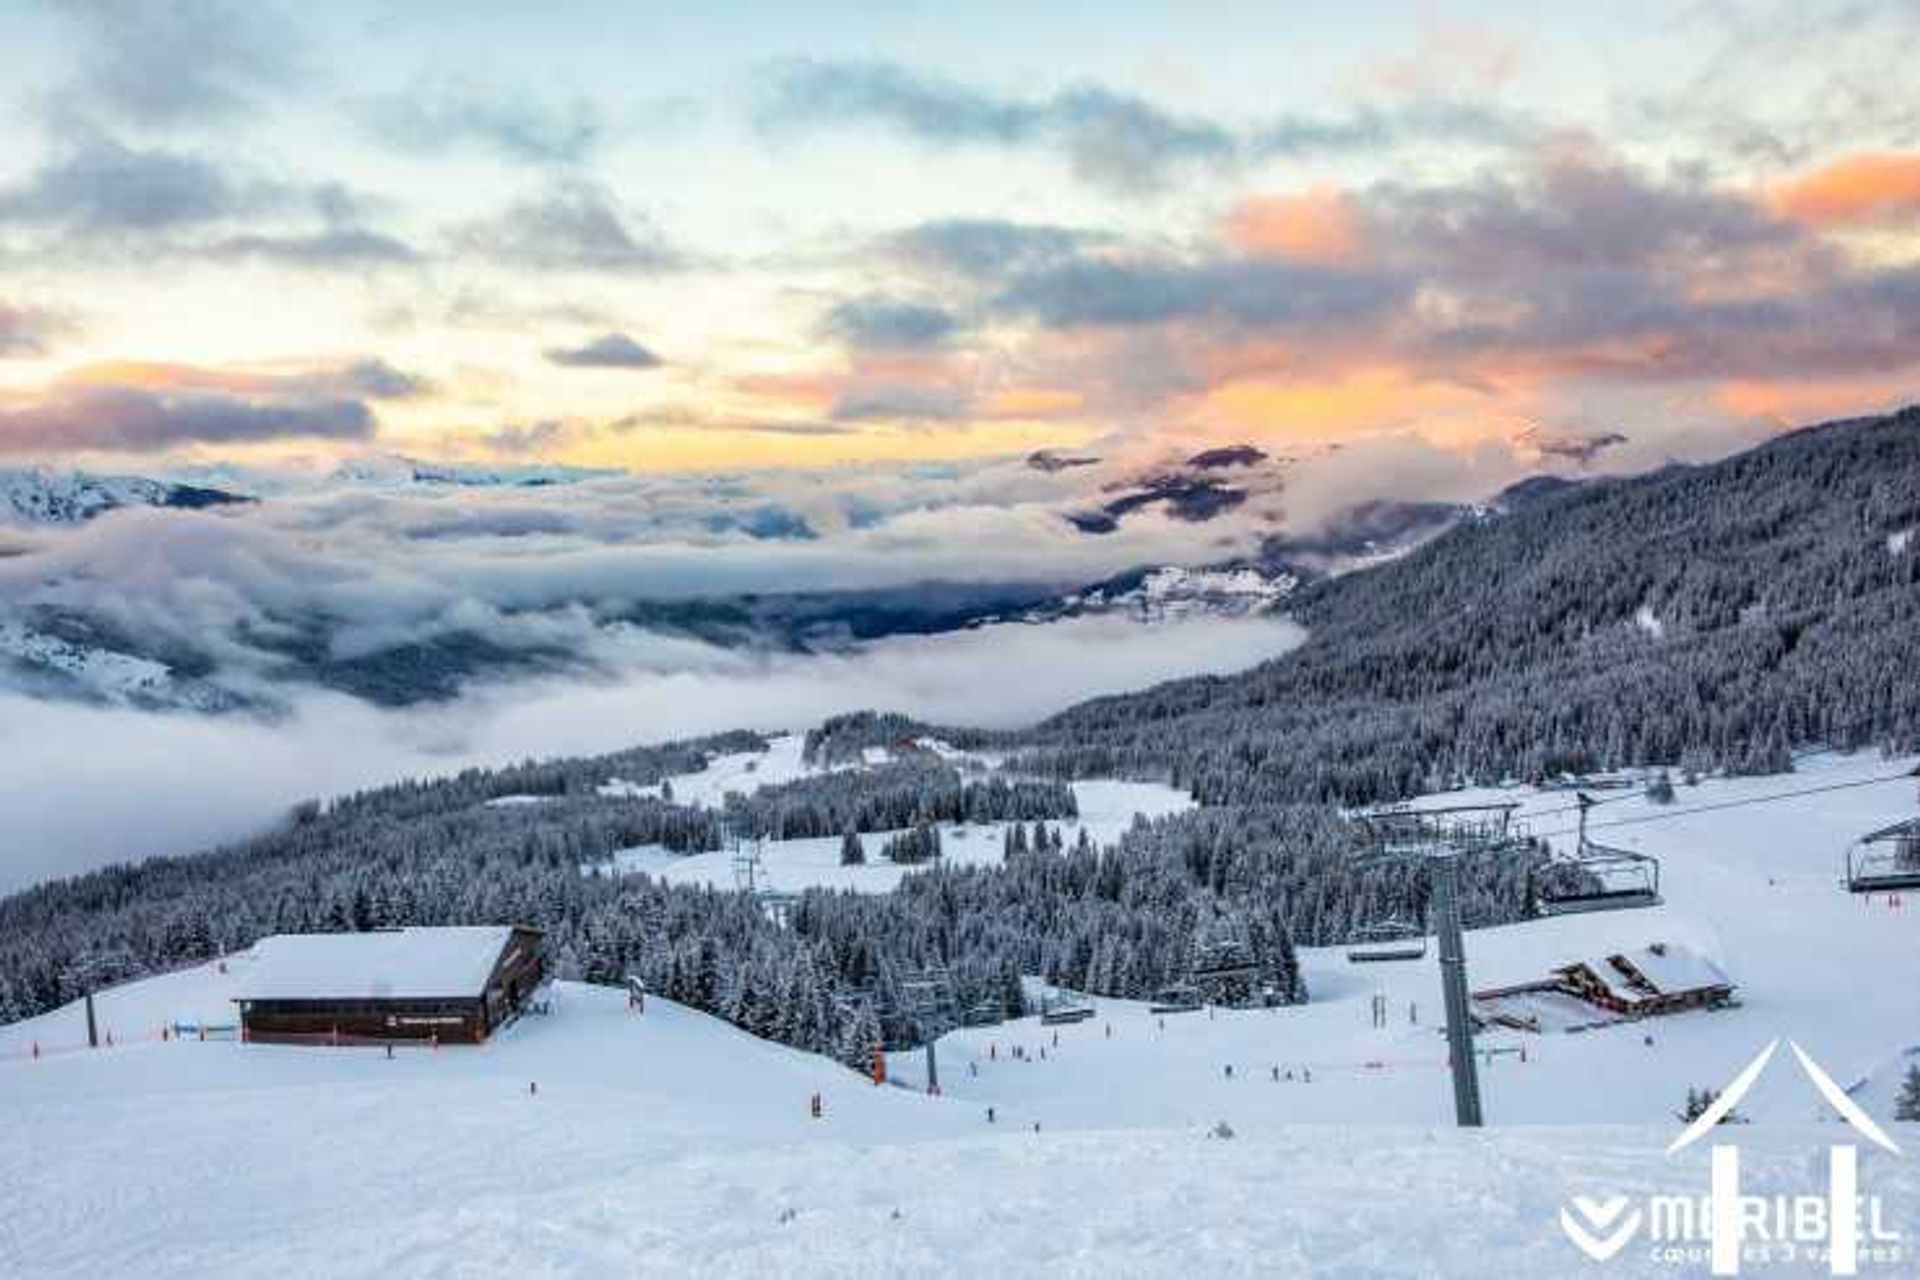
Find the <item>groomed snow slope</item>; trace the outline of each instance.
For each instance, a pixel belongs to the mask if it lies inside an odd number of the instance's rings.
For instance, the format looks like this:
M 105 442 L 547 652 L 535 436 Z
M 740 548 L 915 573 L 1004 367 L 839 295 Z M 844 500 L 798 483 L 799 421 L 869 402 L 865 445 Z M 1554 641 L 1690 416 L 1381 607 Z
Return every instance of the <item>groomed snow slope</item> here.
M 1635 795 L 1595 810 L 1593 837 L 1661 857 L 1665 907 L 1538 920 L 1466 935 L 1470 985 L 1477 991 L 1544 978 L 1558 964 L 1667 942 L 1687 946 L 1731 975 L 1741 1007 L 1602 1027 L 1576 1034 L 1491 1031 L 1475 1038 L 1481 1049 L 1505 1049 L 1481 1070 L 1486 1113 L 1492 1124 L 1666 1124 L 1691 1087 L 1720 1087 L 1776 1036 L 1799 1042 L 1878 1119 L 1889 1120 L 1904 1050 L 1920 1043 L 1920 985 L 1910 980 L 1920 956 L 1920 895 L 1907 894 L 1904 905 L 1849 895 L 1839 886 L 1841 854 L 1852 837 L 1914 811 L 1915 779 L 1852 786 L 1912 769 L 1914 761 L 1863 756 L 1806 758 L 1793 775 L 1713 781 L 1679 790 L 1673 806 L 1656 806 Z M 1223 1118 L 1238 1129 L 1303 1122 L 1444 1124 L 1451 1116 L 1436 948 L 1419 962 L 1353 964 L 1342 948 L 1304 949 L 1301 958 L 1312 1002 L 1305 1007 L 1261 1012 L 1149 1016 L 1143 1004 L 1101 999 L 1096 1019 L 1073 1025 L 1018 1037 L 1049 1048 L 1047 1060 L 1007 1064 L 1012 1039 L 997 1028 L 958 1031 L 943 1039 L 942 1078 L 949 1090 L 1042 1113 L 1050 1125 L 1197 1125 Z M 1742 1113 L 1770 1123 L 1810 1123 L 1830 1115 L 1790 1068 L 1775 1068 L 1756 1087 Z M 1430 804 L 1517 799 L 1534 830 L 1571 849 L 1570 793 L 1517 790 L 1451 794 Z M 1686 815 L 1685 810 L 1834 785 L 1848 789 Z M 1373 1027 L 1373 996 L 1386 999 L 1387 1026 Z M 900 1068 L 918 1080 L 917 1060 Z
M 1504 1055 L 1482 1075 L 1492 1129 L 1465 1135 L 1451 1128 L 1434 964 L 1352 966 L 1334 949 L 1304 955 L 1315 1003 L 1301 1009 L 1156 1017 L 1139 1005 L 1101 1000 L 1098 1018 L 1054 1032 L 1035 1021 L 953 1034 L 942 1043 L 943 1099 L 885 1087 L 657 1000 L 637 1018 L 616 992 L 565 986 L 554 1015 L 528 1019 L 481 1049 L 332 1051 L 220 1043 L 127 1043 L 172 1018 L 224 1018 L 244 959 L 129 985 L 98 1001 L 121 1048 L 16 1057 L 34 1038 L 50 1049 L 79 1043 L 84 1026 L 75 1008 L 0 1030 L 0 1185 L 13 1189 L 0 1224 L 0 1275 L 1281 1275 L 1692 1275 L 1635 1249 L 1601 1268 L 1575 1254 L 1555 1222 L 1571 1195 L 1703 1194 L 1705 1151 L 1663 1155 L 1688 1087 L 1723 1084 L 1773 1036 L 1792 1036 L 1884 1121 L 1902 1051 L 1920 1038 L 1920 900 L 1901 908 L 1851 898 L 1836 886 L 1839 854 L 1852 834 L 1912 812 L 1914 782 L 1905 780 L 1595 832 L 1663 856 L 1667 908 L 1525 923 L 1467 937 L 1474 986 L 1521 981 L 1564 959 L 1670 940 L 1698 948 L 1738 982 L 1743 1008 L 1573 1034 L 1484 1036 L 1482 1048 L 1528 1046 L 1527 1063 Z M 1748 1191 L 1820 1192 L 1825 1145 L 1845 1137 L 1784 1057 L 1741 1107 L 1755 1122 L 1739 1130 Z M 1795 775 L 1683 787 L 1670 811 L 1628 799 L 1598 811 L 1607 822 L 1888 775 L 1912 764 L 1858 757 L 1806 760 Z M 1862 1182 L 1908 1239 L 1907 1263 L 1867 1274 L 1910 1274 L 1920 1229 L 1920 1131 L 1899 1125 L 1905 1158 L 1862 1148 Z M 1565 807 L 1564 793 L 1525 794 L 1536 814 Z M 1369 1025 L 1373 994 L 1387 996 L 1389 1028 Z M 896 1079 L 917 1077 L 919 1054 L 894 1057 Z M 807 1118 L 812 1092 L 824 1093 L 825 1117 Z M 1224 1119 L 1236 1138 L 1203 1136 Z
M 325 1051 L 193 1042 L 143 1045 L 0 1066 L 9 1140 L 0 1146 L 0 1184 L 14 1189 L 0 1228 L 0 1272 L 9 1276 L 866 1275 L 1442 1275 L 1579 1273 L 1554 1220 L 1570 1196 L 1660 1192 L 1704 1185 L 1703 1153 L 1662 1157 L 1672 1126 L 1497 1129 L 1470 1135 L 1437 1126 L 1243 1125 L 1233 1140 L 1208 1139 L 1199 1128 L 1033 1130 L 1028 1108 L 1005 1106 L 990 1126 L 979 1103 L 878 1087 L 820 1060 L 765 1044 L 663 1001 L 635 1017 L 617 992 L 564 986 L 554 1015 L 526 1020 L 483 1049 Z M 1749 1189 L 1800 1191 L 1830 1126 L 1754 1127 L 1743 1132 Z M 1867 1152 L 1862 1175 L 1912 1233 L 1920 1169 Z M 234 977 L 207 969 L 169 979 L 169 997 L 119 995 L 116 1017 L 211 999 Z M 1672 1276 L 1674 1268 L 1628 1255 L 1608 1274 Z M 808 1118 L 807 1098 L 823 1093 L 824 1118 Z
M 701 772 L 673 776 L 667 781 L 675 802 L 718 809 L 731 791 L 748 794 L 810 775 L 887 764 L 895 754 L 885 747 L 867 748 L 862 761 L 824 769 L 803 760 L 804 735 L 784 734 L 768 738 L 766 750 L 715 756 Z M 840 836 L 762 841 L 761 886 L 790 893 L 818 887 L 889 893 L 912 868 L 891 864 L 879 855 L 887 840 L 899 831 L 863 832 L 867 864 L 850 867 L 840 865 Z M 1139 816 L 1158 817 L 1194 807 L 1191 793 L 1160 783 L 1086 779 L 1072 784 L 1080 816 L 1077 820 L 1049 823 L 1073 843 L 1083 828 L 1096 843 L 1109 844 Z M 668 882 L 731 889 L 736 882 L 731 851 L 685 855 L 656 844 L 633 847 L 581 868 L 585 873 L 612 875 L 647 873 Z M 1007 823 L 949 824 L 940 824 L 943 857 L 950 866 L 999 862 Z M 921 738 L 915 745 L 944 761 L 992 767 L 998 762 L 990 755 L 959 750 L 936 738 Z M 603 796 L 660 796 L 662 788 L 612 779 L 599 788 Z M 538 797 L 509 796 L 489 803 L 536 802 Z
M 762 841 L 762 887 L 794 893 L 811 887 L 844 888 L 867 892 L 890 892 L 909 871 L 921 869 L 887 862 L 881 855 L 887 840 L 900 831 L 864 832 L 861 839 L 868 861 L 861 866 L 840 865 L 840 836 Z M 1080 818 L 1047 823 L 1073 844 L 1083 827 L 1097 844 L 1111 843 L 1141 814 L 1155 818 L 1194 807 L 1191 794 L 1161 783 L 1093 780 L 1072 783 Z M 618 851 L 611 859 L 582 868 L 589 873 L 610 874 L 647 873 L 670 883 L 702 884 L 725 889 L 736 887 L 731 851 L 681 855 L 656 844 Z M 949 865 L 997 863 L 1003 859 L 1007 823 L 940 824 L 943 860 Z

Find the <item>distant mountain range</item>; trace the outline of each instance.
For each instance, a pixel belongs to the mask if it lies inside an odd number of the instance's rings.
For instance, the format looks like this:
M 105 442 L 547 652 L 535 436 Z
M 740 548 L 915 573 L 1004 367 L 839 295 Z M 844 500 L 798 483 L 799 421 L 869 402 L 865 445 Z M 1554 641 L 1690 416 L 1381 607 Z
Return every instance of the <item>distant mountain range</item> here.
M 377 455 L 344 461 L 330 474 L 332 484 L 367 486 L 396 486 L 411 485 L 476 488 L 538 488 L 622 475 L 620 470 L 547 464 L 499 465 L 476 463 L 447 463 L 429 462 L 398 455 Z
M 1115 532 L 1129 515 L 1155 508 L 1169 518 L 1192 523 L 1203 522 L 1239 507 L 1255 494 L 1280 492 L 1284 465 L 1275 463 L 1266 452 L 1248 444 L 1206 449 L 1179 462 L 1107 487 L 1109 496 L 1096 507 L 1067 513 L 1065 518 L 1082 532 L 1099 535 Z M 1035 454 L 1028 464 L 1055 471 L 1065 466 L 1091 464 L 1098 459 L 1063 459 L 1055 455 Z
M 1492 518 L 1564 490 L 1574 482 L 1537 479 L 1517 486 L 1485 508 L 1446 503 L 1370 502 L 1345 510 L 1308 535 L 1270 535 L 1253 554 L 1202 564 L 1144 564 L 1102 581 L 933 581 L 874 589 L 739 593 L 598 604 L 593 619 L 610 639 L 628 631 L 684 637 L 719 647 L 829 653 L 893 636 L 939 634 L 997 624 L 1039 625 L 1088 616 L 1124 617 L 1148 625 L 1205 617 L 1248 617 L 1274 612 L 1306 585 L 1402 555 L 1465 521 Z M 378 647 L 336 644 L 338 623 L 325 617 L 274 616 L 236 638 L 260 659 L 241 679 L 213 645 L 187 647 L 129 631 L 54 597 L 0 616 L 0 679 L 36 694 L 142 707 L 218 710 L 275 704 L 280 686 L 320 686 L 388 706 L 452 698 L 473 681 L 590 669 L 576 642 L 506 645 L 477 631 L 452 630 Z M 1278 499 L 1287 467 L 1251 445 L 1211 448 L 1107 485 L 1102 506 L 1065 517 L 1094 538 L 1150 507 L 1184 521 L 1207 521 L 1251 499 Z M 208 485 L 37 469 L 0 473 L 0 515 L 32 525 L 75 525 L 124 507 L 224 508 L 271 500 Z M 547 487 L 609 475 L 585 468 L 451 466 L 385 456 L 342 464 L 320 487 Z M 753 536 L 811 537 L 806 527 L 747 527 L 737 512 L 714 516 Z M 1046 454 L 1027 463 L 1048 472 L 1099 464 L 1099 459 Z M 245 471 L 221 470 L 206 476 L 244 482 Z
M 0 471 L 0 521 L 34 525 L 76 525 L 112 510 L 127 507 L 205 508 L 238 505 L 256 500 L 249 496 L 219 489 L 135 477 L 34 468 Z
M 36 526 L 79 525 L 110 511 L 133 507 L 200 509 L 247 505 L 287 492 L 318 488 L 541 488 L 624 474 L 613 470 L 540 464 L 512 466 L 427 462 L 396 455 L 380 455 L 346 461 L 323 477 L 308 481 L 235 467 L 184 468 L 185 481 L 38 467 L 0 469 L 0 523 Z
M 1075 707 L 1025 735 L 1036 767 L 1055 777 L 1094 767 L 1172 778 L 1207 801 L 1381 800 L 1501 777 L 1532 778 L 1651 762 L 1748 772 L 1778 772 L 1798 746 L 1920 751 L 1920 558 L 1920 407 L 1795 431 L 1728 459 L 1576 484 L 1537 478 L 1514 486 L 1486 507 L 1463 510 L 1398 504 L 1350 514 L 1345 538 L 1323 548 L 1292 544 L 1274 554 L 1351 553 L 1369 531 L 1399 537 L 1427 527 L 1445 530 L 1368 567 L 1310 582 L 1291 593 L 1286 608 L 1310 638 L 1283 657 L 1235 675 L 1188 679 Z

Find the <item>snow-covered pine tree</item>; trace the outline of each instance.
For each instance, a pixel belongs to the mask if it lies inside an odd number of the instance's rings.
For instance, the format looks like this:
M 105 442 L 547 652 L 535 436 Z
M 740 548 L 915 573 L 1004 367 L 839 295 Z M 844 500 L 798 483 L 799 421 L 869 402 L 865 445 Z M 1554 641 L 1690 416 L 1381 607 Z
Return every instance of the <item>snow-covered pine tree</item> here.
M 1711 1088 L 1690 1088 L 1685 1105 L 1677 1117 L 1689 1125 L 1707 1112 L 1719 1099 L 1719 1092 Z M 1730 1110 L 1717 1122 L 1723 1124 L 1744 1124 L 1744 1119 L 1736 1111 Z
M 1909 1067 L 1895 1102 L 1893 1115 L 1895 1120 L 1905 1122 L 1920 1122 L 1920 1064 Z
M 867 1072 L 871 1069 L 874 1053 L 881 1043 L 881 1027 L 870 1003 L 861 999 L 845 1011 L 841 1034 L 838 1040 L 834 1055 L 840 1062 L 857 1071 Z

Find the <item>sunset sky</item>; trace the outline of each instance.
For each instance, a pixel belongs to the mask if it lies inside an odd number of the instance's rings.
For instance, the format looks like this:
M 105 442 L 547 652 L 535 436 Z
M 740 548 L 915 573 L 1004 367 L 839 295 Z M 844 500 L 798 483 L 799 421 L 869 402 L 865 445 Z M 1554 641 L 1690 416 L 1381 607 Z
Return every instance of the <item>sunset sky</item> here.
M 0 464 L 152 465 L 211 459 L 328 461 L 363 452 L 670 469 L 999 455 L 1047 446 L 1149 451 L 1172 442 L 1254 441 L 1283 450 L 1400 433 L 1452 446 L 1621 432 L 1684 452 L 1809 419 L 1911 400 L 1920 358 L 1920 9 L 1910 3 L 1682 3 L 1532 4 L 1027 3 L 271 5 L 188 2 L 8 4 L 0 14 L 8 71 L 0 97 Z

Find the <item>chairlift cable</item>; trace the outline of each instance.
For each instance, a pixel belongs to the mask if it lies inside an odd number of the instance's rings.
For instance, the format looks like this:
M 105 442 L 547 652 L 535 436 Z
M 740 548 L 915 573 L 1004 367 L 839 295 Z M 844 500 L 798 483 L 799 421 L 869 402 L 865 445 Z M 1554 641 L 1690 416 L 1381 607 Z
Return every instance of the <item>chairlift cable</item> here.
M 1915 776 L 1911 770 L 1902 773 L 1842 783 L 1833 783 L 1752 797 L 1715 802 L 1652 814 L 1588 823 L 1589 830 L 1630 826 L 1675 819 L 1711 812 L 1759 805 L 1781 800 L 1910 780 Z M 1578 834 L 1578 828 L 1565 828 L 1531 834 L 1541 838 Z

